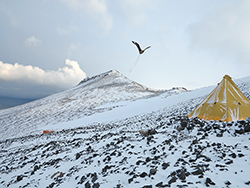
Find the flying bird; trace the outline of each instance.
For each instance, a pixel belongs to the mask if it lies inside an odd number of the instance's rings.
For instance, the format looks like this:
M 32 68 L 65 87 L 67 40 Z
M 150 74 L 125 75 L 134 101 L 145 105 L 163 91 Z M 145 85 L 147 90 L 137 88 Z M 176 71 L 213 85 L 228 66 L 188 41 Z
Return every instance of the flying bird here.
M 134 44 L 135 44 L 139 51 L 139 54 L 143 54 L 145 50 L 149 49 L 151 46 L 149 46 L 142 50 L 140 46 L 137 42 L 133 41 L 131 42 Z

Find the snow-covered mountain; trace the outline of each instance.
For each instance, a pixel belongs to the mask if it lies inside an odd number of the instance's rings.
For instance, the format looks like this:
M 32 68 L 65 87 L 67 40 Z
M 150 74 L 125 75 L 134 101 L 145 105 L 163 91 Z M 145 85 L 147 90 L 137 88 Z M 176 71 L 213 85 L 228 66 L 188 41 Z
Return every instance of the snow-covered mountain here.
M 183 88 L 175 88 L 164 91 L 153 91 L 128 79 L 115 70 L 84 80 L 77 86 L 69 90 L 20 106 L 0 111 L 1 138 L 0 145 L 0 186 L 5 187 L 103 187 L 142 187 L 146 188 L 153 187 L 248 187 L 250 183 L 249 175 L 250 155 L 250 120 L 226 123 L 211 121 L 207 122 L 196 118 L 188 119 L 187 116 L 198 103 L 215 87 L 213 86 L 190 91 Z M 241 90 L 249 97 L 250 89 L 250 77 L 235 80 Z M 54 133 L 42 134 L 43 129 L 54 130 Z
M 0 123 L 3 131 L 0 134 L 0 140 L 3 139 L 23 136 L 35 133 L 46 125 L 51 124 L 55 124 L 61 122 L 65 122 L 76 119 L 111 110 L 122 105 L 120 102 L 135 100 L 144 97 L 150 97 L 150 96 L 162 93 L 164 91 L 158 91 L 152 90 L 128 79 L 117 71 L 111 71 L 83 80 L 75 87 L 69 90 L 49 96 L 45 98 L 29 103 L 9 109 L 3 110 L 0 111 Z

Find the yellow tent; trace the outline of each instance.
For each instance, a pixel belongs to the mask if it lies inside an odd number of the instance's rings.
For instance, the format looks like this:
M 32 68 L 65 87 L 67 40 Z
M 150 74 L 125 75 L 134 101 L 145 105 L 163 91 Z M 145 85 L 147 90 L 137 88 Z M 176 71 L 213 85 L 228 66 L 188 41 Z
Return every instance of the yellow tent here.
M 215 120 L 228 121 L 244 120 L 248 117 L 250 117 L 250 101 L 242 92 L 232 80 L 230 76 L 226 75 L 223 78 L 223 79 L 211 93 L 194 109 L 188 117 L 199 117 L 200 119 L 209 120 Z

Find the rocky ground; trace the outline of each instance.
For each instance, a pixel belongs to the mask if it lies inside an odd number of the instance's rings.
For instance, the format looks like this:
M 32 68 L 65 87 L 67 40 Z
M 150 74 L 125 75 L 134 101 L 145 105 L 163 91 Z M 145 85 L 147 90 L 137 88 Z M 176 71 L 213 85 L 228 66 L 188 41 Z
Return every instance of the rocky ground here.
M 207 122 L 197 118 L 189 119 L 184 115 L 169 116 L 167 113 L 155 116 L 146 116 L 136 117 L 108 124 L 93 124 L 87 127 L 81 127 L 42 135 L 37 135 L 5 140 L 0 143 L 0 168 L 1 172 L 0 181 L 1 187 L 84 187 L 142 187 L 146 188 L 155 187 L 248 187 L 250 183 L 249 173 L 250 157 L 249 147 L 250 143 L 250 120 L 226 123 L 213 121 Z M 144 124 L 144 129 L 138 129 L 134 122 Z

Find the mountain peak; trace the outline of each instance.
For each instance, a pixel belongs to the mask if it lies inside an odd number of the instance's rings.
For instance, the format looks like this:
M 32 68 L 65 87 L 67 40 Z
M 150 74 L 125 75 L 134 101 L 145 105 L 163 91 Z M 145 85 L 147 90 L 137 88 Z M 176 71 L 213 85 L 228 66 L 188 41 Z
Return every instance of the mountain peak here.
M 110 70 L 108 71 L 103 73 L 90 77 L 88 77 L 84 79 L 81 81 L 80 82 L 78 85 L 80 85 L 90 81 L 90 82 L 96 80 L 96 79 L 100 79 L 107 76 L 115 76 L 113 75 L 124 77 L 119 71 L 115 70 Z

